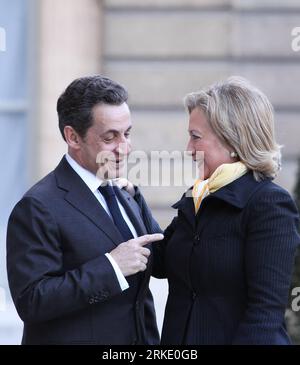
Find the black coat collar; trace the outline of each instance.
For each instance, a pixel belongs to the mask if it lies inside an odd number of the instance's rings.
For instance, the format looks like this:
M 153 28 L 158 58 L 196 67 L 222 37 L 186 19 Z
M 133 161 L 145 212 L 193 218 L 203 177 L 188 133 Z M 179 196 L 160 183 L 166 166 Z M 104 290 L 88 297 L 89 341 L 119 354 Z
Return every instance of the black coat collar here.
M 236 180 L 213 193 L 209 195 L 206 199 L 210 198 L 216 198 L 224 201 L 229 204 L 238 208 L 243 209 L 246 205 L 253 194 L 259 189 L 266 184 L 270 183 L 270 178 L 259 182 L 255 180 L 251 171 L 250 171 L 244 175 Z M 190 210 L 191 207 L 194 207 L 193 200 L 191 196 L 191 192 L 192 188 L 188 189 L 188 194 L 185 193 L 179 201 L 172 206 L 174 209 Z
M 254 178 L 253 173 L 250 171 L 238 179 L 235 180 L 231 183 L 216 191 L 216 192 L 211 194 L 212 197 L 220 199 L 238 208 L 242 209 L 245 207 L 252 196 L 256 191 L 266 184 L 270 183 L 270 179 L 266 179 L 258 182 Z

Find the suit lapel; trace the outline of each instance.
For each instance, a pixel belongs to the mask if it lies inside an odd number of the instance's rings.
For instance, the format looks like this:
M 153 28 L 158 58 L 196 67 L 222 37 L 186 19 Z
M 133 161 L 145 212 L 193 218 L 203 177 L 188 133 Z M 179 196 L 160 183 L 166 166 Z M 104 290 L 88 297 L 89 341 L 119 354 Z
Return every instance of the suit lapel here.
M 79 176 L 71 167 L 65 159 L 64 157 L 58 166 L 55 170 L 56 179 L 59 187 L 66 191 L 65 200 L 84 215 L 109 237 L 116 246 L 123 241 L 122 237 L 114 225 L 111 219 L 93 194 L 84 182 Z
M 138 235 L 139 236 L 147 234 L 147 231 L 142 219 L 138 206 L 134 199 L 132 198 L 130 194 L 123 190 L 117 189 L 115 190 L 116 194 L 120 202 L 124 208 L 130 220 L 134 226 Z
M 84 192 L 81 188 L 79 193 L 79 191 L 73 190 L 67 193 L 64 199 L 69 202 L 72 206 L 78 210 L 87 217 L 101 230 L 112 240 L 115 245 L 117 245 L 123 241 L 123 239 L 118 231 L 115 226 L 113 222 L 104 209 L 91 192 L 87 187 L 88 192 Z
M 180 210 L 186 218 L 194 230 L 196 224 L 195 213 L 195 209 L 193 199 L 190 195 L 191 190 L 188 190 L 182 197 L 179 201 L 172 205 L 172 208 Z

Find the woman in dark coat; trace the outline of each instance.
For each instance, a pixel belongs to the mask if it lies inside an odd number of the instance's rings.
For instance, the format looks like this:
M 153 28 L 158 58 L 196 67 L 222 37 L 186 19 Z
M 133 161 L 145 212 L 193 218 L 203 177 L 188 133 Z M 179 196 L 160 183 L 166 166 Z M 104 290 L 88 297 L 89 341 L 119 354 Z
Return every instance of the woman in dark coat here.
M 162 344 L 290 344 L 290 339 L 286 330 L 284 319 L 296 247 L 299 243 L 298 226 L 298 213 L 294 203 L 288 192 L 272 182 L 280 167 L 280 147 L 275 143 L 272 106 L 264 94 L 241 78 L 233 77 L 222 83 L 213 85 L 207 89 L 187 95 L 184 102 L 189 114 L 189 139 L 188 148 L 199 167 L 200 180 L 173 206 L 179 213 L 166 230 L 164 242 L 156 244 L 154 276 L 168 279 L 169 291 L 162 333 Z

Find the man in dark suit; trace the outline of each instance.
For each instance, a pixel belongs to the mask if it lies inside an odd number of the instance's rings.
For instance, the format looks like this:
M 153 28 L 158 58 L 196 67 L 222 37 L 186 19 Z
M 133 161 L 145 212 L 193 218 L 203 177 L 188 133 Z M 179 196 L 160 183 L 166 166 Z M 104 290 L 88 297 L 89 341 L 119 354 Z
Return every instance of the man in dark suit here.
M 161 234 L 150 234 L 161 231 L 151 217 L 145 217 L 151 213 L 141 210 L 129 193 L 117 187 L 112 179 L 122 176 L 125 157 L 130 151 L 130 137 L 131 121 L 126 90 L 116 82 L 100 76 L 79 78 L 72 82 L 58 100 L 57 107 L 60 131 L 68 146 L 68 152 L 54 170 L 30 189 L 16 205 L 9 219 L 7 237 L 7 266 L 10 289 L 17 310 L 24 323 L 23 344 L 158 344 L 159 340 L 152 297 L 148 285 L 151 272 L 151 242 L 163 239 Z

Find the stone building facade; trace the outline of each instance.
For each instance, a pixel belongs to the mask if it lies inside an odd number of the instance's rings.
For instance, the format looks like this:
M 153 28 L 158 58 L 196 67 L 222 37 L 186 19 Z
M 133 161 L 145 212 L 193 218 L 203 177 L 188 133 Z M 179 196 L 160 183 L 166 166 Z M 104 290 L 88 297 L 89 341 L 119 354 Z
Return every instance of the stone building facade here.
M 41 177 L 56 165 L 65 148 L 60 138 L 56 123 L 55 104 L 57 97 L 66 85 L 75 77 L 87 74 L 102 73 L 121 82 L 128 88 L 130 96 L 129 102 L 133 113 L 133 148 L 147 151 L 174 150 L 184 150 L 187 142 L 187 118 L 182 105 L 182 99 L 185 94 L 231 75 L 240 75 L 246 77 L 263 90 L 270 98 L 275 108 L 277 139 L 283 146 L 283 169 L 276 181 L 292 192 L 295 180 L 296 160 L 300 151 L 299 137 L 300 129 L 300 53 L 292 50 L 292 29 L 299 25 L 300 3 L 296 0 L 277 1 L 260 0 L 77 0 L 41 0 L 37 9 L 38 73 L 36 77 L 36 119 L 33 123 L 37 133 L 34 147 L 34 179 Z M 180 195 L 182 188 L 161 188 L 144 188 L 149 201 L 163 225 L 167 224 L 171 214 L 168 206 Z

